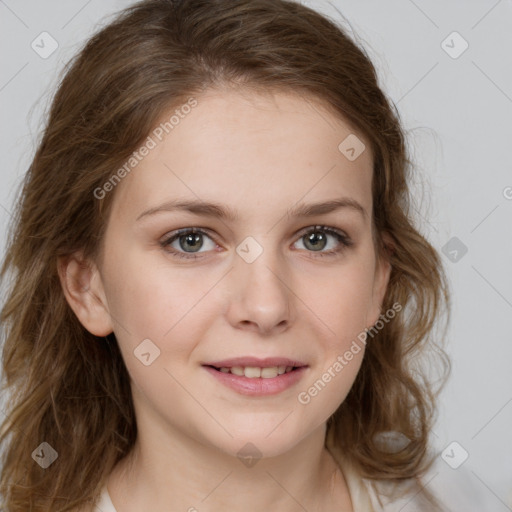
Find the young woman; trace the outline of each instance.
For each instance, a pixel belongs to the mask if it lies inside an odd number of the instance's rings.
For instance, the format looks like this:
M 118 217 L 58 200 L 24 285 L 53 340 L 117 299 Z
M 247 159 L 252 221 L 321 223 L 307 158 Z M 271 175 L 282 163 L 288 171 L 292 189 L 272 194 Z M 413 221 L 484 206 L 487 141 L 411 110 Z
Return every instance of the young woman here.
M 440 313 L 448 311 L 448 288 L 438 253 L 413 225 L 408 186 L 409 161 L 398 115 L 379 87 L 375 69 L 362 50 L 335 23 L 303 5 L 282 0 L 146 0 L 128 9 L 91 39 L 66 72 L 54 99 L 42 139 L 26 176 L 2 272 L 10 287 L 2 314 L 5 332 L 2 369 L 9 406 L 0 439 L 5 444 L 0 489 L 8 512 L 94 510 L 105 512 L 259 510 L 358 511 L 395 510 L 396 503 L 416 504 L 417 510 L 442 510 L 442 506 L 421 480 L 432 461 L 428 435 L 435 418 L 436 392 L 428 378 L 437 367 L 442 383 L 450 365 L 433 330 Z

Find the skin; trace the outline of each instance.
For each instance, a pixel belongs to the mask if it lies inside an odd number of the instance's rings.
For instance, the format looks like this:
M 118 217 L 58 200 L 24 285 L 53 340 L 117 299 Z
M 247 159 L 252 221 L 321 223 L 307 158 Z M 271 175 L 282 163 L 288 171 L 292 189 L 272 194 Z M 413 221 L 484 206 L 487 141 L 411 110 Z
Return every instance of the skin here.
M 299 403 L 297 394 L 308 389 L 347 350 L 360 332 L 376 323 L 391 271 L 387 260 L 377 260 L 372 238 L 372 156 L 364 136 L 357 134 L 367 148 L 355 161 L 349 161 L 337 147 L 355 129 L 323 108 L 320 102 L 290 93 L 260 94 L 247 91 L 211 90 L 197 98 L 198 104 L 115 189 L 115 195 L 101 253 L 95 261 L 83 261 L 79 252 L 62 264 L 61 279 L 67 300 L 84 326 L 98 337 L 114 331 L 130 376 L 139 434 L 134 451 L 113 470 L 107 485 L 117 512 L 148 510 L 248 511 L 353 510 L 343 474 L 324 447 L 326 421 L 344 400 L 362 364 L 364 348 L 306 405 Z M 309 365 L 298 384 L 274 396 L 246 397 L 220 384 L 200 364 L 237 356 L 290 357 Z M 212 201 L 237 212 L 238 220 L 224 220 L 183 211 L 163 211 L 137 219 L 144 211 L 175 199 Z M 365 208 L 366 216 L 349 207 L 310 217 L 290 217 L 286 212 L 299 202 L 308 204 L 349 197 Z M 179 228 L 207 228 L 212 237 L 203 236 L 201 248 L 176 239 L 171 247 L 182 253 L 195 249 L 199 259 L 180 259 L 159 243 Z M 326 245 L 315 252 L 302 231 L 316 225 L 332 227 L 347 235 L 354 245 L 345 247 L 326 231 Z M 249 235 L 258 242 L 264 251 L 250 264 L 237 254 L 236 247 Z M 160 349 L 160 356 L 146 367 L 133 353 L 143 339 L 149 339 Z M 236 454 L 249 441 L 263 456 L 253 467 L 245 467 Z M 318 256 L 338 247 L 340 253 Z

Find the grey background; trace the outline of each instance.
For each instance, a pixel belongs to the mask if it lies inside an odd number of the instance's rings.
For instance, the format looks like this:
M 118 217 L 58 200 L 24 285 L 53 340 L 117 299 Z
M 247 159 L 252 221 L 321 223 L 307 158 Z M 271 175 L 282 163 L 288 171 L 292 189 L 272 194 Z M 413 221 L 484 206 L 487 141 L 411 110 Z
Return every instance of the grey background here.
M 512 511 L 512 371 L 512 336 L 509 324 L 512 317 L 512 163 L 509 155 L 512 142 L 512 4 L 511 0 L 451 1 L 392 0 L 385 2 L 374 1 L 336 0 L 303 2 L 341 21 L 335 7 L 345 16 L 378 69 L 382 87 L 399 108 L 417 164 L 414 185 L 418 198 L 418 220 L 425 235 L 443 255 L 453 291 L 453 317 L 448 333 L 448 350 L 453 362 L 452 376 L 440 398 L 440 416 L 432 437 L 440 452 L 455 440 L 470 456 L 458 469 L 452 469 L 441 459 L 435 478 L 448 482 L 456 472 L 464 475 L 469 486 L 486 500 L 485 510 Z M 2 64 L 0 71 L 1 144 L 0 191 L 0 240 L 3 246 L 17 186 L 33 155 L 44 112 L 58 82 L 58 75 L 63 66 L 93 31 L 108 21 L 107 17 L 132 2 L 117 0 L 71 0 L 65 1 L 0 0 L 0 37 Z M 60 45 L 53 54 L 44 60 L 30 46 L 46 30 Z M 455 30 L 470 44 L 467 50 L 454 59 L 441 47 L 444 40 Z M 446 41 L 456 52 L 461 43 L 451 37 Z M 457 445 L 450 454 L 453 461 L 463 453 Z M 460 243 L 468 249 L 461 258 Z

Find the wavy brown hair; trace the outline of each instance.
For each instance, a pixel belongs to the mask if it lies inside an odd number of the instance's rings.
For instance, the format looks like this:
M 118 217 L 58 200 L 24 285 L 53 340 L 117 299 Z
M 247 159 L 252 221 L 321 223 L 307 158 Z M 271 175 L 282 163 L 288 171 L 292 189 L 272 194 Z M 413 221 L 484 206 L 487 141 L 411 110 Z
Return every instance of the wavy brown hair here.
M 292 92 L 321 103 L 350 124 L 368 139 L 374 159 L 372 188 L 376 253 L 389 255 L 392 271 L 382 310 L 388 310 L 398 301 L 404 311 L 369 340 L 362 366 L 349 395 L 328 422 L 328 446 L 333 454 L 343 453 L 366 478 L 395 481 L 418 478 L 430 465 L 429 433 L 436 416 L 436 398 L 449 372 L 449 362 L 434 326 L 449 302 L 447 282 L 439 255 L 415 225 L 409 179 L 413 171 L 397 109 L 379 87 L 376 71 L 365 51 L 336 22 L 300 4 L 283 0 L 146 0 L 128 8 L 93 36 L 66 69 L 47 116 L 45 128 L 20 192 L 1 273 L 8 294 L 0 316 L 3 323 L 3 391 L 8 403 L 0 437 L 3 453 L 0 492 L 8 512 L 70 511 L 95 499 L 116 463 L 128 454 L 138 436 L 128 374 L 113 334 L 99 339 L 82 326 L 66 302 L 59 279 L 58 262 L 78 250 L 93 258 L 98 253 L 115 190 L 99 201 L 94 194 L 143 142 L 164 113 L 211 88 L 237 87 L 246 90 Z M 44 440 L 60 454 L 55 462 L 44 470 L 32 460 L 32 453 Z M 383 450 L 375 437 L 390 430 L 402 433 L 410 441 L 402 450 Z M 392 251 L 382 238 L 385 232 L 392 241 Z M 437 382 L 428 373 L 438 367 Z

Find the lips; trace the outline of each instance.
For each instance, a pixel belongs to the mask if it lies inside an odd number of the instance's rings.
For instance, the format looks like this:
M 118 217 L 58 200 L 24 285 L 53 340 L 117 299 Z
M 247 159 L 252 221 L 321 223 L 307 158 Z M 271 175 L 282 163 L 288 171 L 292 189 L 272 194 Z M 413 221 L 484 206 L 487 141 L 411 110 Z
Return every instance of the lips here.
M 239 357 L 235 358 L 204 363 L 203 366 L 211 366 L 220 369 L 220 368 L 245 367 L 251 367 L 266 368 L 283 366 L 287 367 L 289 366 L 298 368 L 306 366 L 308 365 L 306 363 L 296 360 L 287 358 L 279 357 L 258 358 L 254 357 Z
M 243 394 L 258 395 L 263 395 L 279 393 L 297 382 L 309 365 L 300 361 L 281 357 L 260 358 L 250 357 L 240 357 L 205 363 L 201 365 L 224 384 Z

